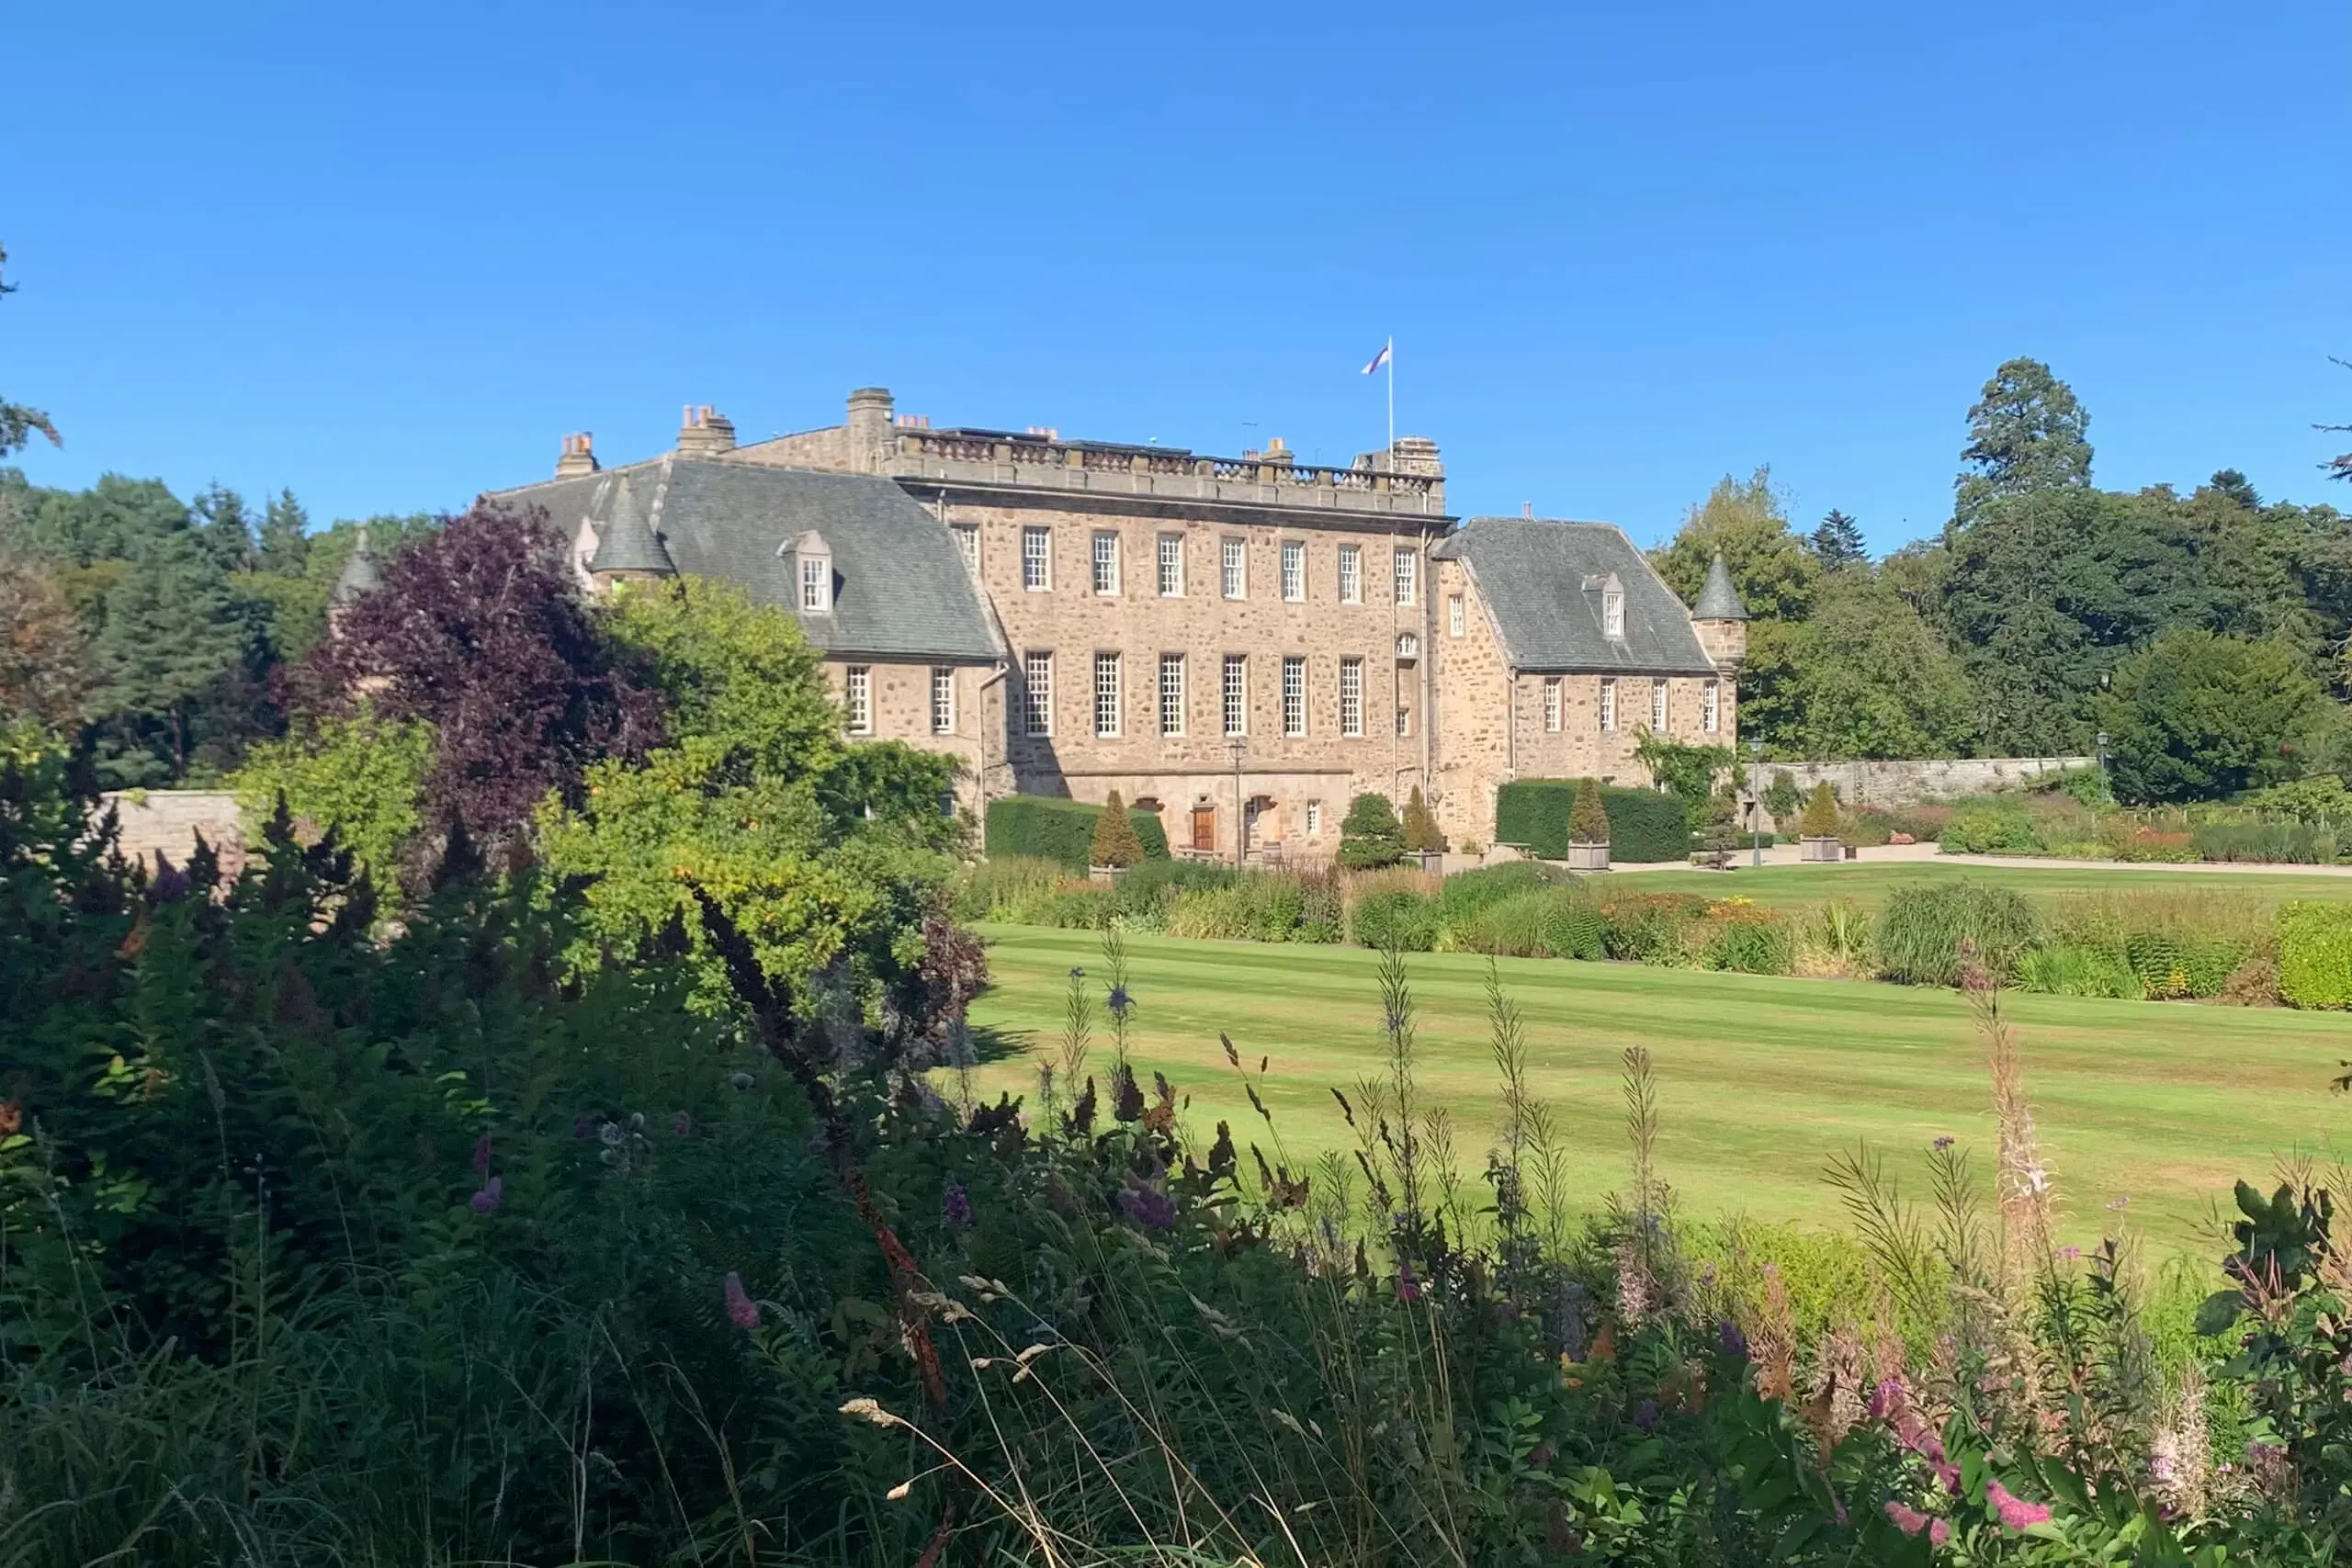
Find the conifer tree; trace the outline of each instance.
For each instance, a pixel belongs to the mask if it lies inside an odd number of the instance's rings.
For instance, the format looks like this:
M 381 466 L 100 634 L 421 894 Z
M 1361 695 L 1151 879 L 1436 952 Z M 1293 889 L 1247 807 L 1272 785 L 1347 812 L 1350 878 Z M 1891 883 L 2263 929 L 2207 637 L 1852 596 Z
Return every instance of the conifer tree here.
M 1140 863 L 1144 856 L 1143 847 L 1119 791 L 1112 789 L 1097 818 L 1090 852 L 1090 863 L 1098 866 L 1125 868 Z
M 1604 844 L 1610 842 L 1610 828 L 1597 781 L 1589 776 L 1579 780 L 1570 810 L 1569 824 L 1569 840 L 1571 843 L 1590 845 Z
M 1401 827 L 1404 847 L 1411 852 L 1442 852 L 1446 846 L 1444 836 L 1425 803 L 1421 789 L 1417 785 L 1411 788 L 1402 818 Z
M 1800 835 L 1808 838 L 1828 838 L 1837 836 L 1838 822 L 1838 806 L 1831 785 L 1825 780 L 1816 784 L 1801 819 Z
M 1406 854 L 1405 840 L 1392 804 L 1385 795 L 1367 793 L 1354 796 L 1341 828 L 1341 841 L 1336 858 L 1340 866 L 1349 869 L 1373 869 L 1398 864 Z

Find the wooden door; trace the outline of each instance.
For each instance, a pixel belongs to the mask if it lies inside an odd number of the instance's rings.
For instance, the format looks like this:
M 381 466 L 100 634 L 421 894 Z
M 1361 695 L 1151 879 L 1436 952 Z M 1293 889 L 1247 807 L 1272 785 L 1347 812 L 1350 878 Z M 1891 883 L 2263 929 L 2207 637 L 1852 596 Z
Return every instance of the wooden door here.
M 1214 807 L 1200 806 L 1193 808 L 1192 814 L 1192 848 L 1197 852 L 1213 853 L 1216 851 L 1216 811 Z

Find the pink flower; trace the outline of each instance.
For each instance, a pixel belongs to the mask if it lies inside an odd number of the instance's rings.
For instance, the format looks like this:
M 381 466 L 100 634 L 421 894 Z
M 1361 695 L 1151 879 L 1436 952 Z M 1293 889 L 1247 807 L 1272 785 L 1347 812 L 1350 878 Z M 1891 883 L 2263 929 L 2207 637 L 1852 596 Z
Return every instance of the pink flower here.
M 503 1179 L 492 1175 L 482 1189 L 477 1191 L 469 1201 L 472 1211 L 478 1214 L 486 1216 L 494 1213 L 501 1207 L 503 1201 Z
M 1931 1523 L 1928 1516 L 1898 1501 L 1889 1500 L 1884 1506 L 1884 1511 L 1889 1519 L 1907 1536 L 1917 1536 Z
M 2011 1531 L 2020 1531 L 2034 1525 L 2049 1522 L 2052 1511 L 2048 1506 L 2028 1503 L 2015 1496 L 1996 1480 L 1987 1481 L 1986 1497 L 1996 1509 L 2004 1527 Z
M 1884 1419 L 1891 1414 L 1903 1410 L 1905 1404 L 1905 1392 L 1902 1381 L 1895 1377 L 1889 1377 L 1880 1382 L 1873 1389 L 1869 1403 L 1870 1416 L 1875 1419 Z
M 1929 1524 L 1928 1538 L 1932 1545 L 1939 1547 L 1948 1544 L 1951 1537 L 1952 1529 L 1948 1520 L 1941 1518 L 1936 1518 Z
M 758 1325 L 760 1315 L 758 1305 L 748 1295 L 738 1273 L 730 1270 L 724 1279 L 724 1297 L 727 1313 L 731 1322 L 740 1328 L 750 1329 Z

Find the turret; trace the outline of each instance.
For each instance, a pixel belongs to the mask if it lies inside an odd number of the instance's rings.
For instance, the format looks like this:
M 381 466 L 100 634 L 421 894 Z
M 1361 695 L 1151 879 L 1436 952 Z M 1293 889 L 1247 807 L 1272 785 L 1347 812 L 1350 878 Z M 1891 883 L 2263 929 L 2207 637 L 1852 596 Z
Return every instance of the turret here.
M 658 580 L 676 576 L 677 570 L 660 536 L 635 502 L 631 488 L 625 477 L 617 487 L 609 516 L 599 536 L 597 548 L 586 570 L 600 592 L 619 581 Z
M 1699 600 L 1692 611 L 1693 626 L 1703 650 L 1726 678 L 1735 677 L 1745 660 L 1747 649 L 1747 625 L 1750 615 L 1733 581 L 1724 556 L 1719 550 L 1712 560 Z
M 350 604 L 360 597 L 379 586 L 381 580 L 379 561 L 371 547 L 368 529 L 363 525 L 357 531 L 356 537 L 331 594 L 328 617 L 330 633 L 336 631 Z

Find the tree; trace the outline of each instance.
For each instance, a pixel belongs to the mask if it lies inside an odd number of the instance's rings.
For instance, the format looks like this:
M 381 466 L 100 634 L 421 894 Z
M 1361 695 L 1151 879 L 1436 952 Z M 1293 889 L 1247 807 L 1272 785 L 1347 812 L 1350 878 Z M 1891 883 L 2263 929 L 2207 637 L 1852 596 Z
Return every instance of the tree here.
M 1100 867 L 1125 868 L 1139 864 L 1143 858 L 1143 847 L 1120 793 L 1113 788 L 1098 816 L 1090 851 L 1090 863 Z
M 1338 865 L 1349 869 L 1373 869 L 1398 864 L 1405 858 L 1406 849 L 1401 829 L 1391 802 L 1384 794 L 1367 793 L 1354 796 L 1341 826 L 1341 841 L 1336 856 Z
M 1992 502 L 2048 490 L 2088 486 L 2093 451 L 2086 436 L 2089 419 L 2070 388 L 2041 361 L 2021 357 L 2004 362 L 1984 386 L 1978 401 L 1969 411 L 1969 440 L 1962 454 L 1964 468 L 1955 481 L 1955 521 L 1963 525 L 1975 519 Z
M 273 575 L 289 577 L 300 574 L 310 544 L 308 513 L 290 491 L 282 489 L 277 496 L 268 501 L 256 542 L 257 566 L 260 570 Z
M 1405 848 L 1410 852 L 1432 852 L 1443 851 L 1446 846 L 1443 833 L 1425 803 L 1420 787 L 1415 784 L 1410 790 L 1407 805 L 1401 818 L 1401 829 Z
M 309 716 L 347 716 L 362 700 L 391 722 L 424 719 L 435 731 L 435 755 L 424 786 L 427 818 L 437 826 L 458 820 L 485 846 L 516 841 L 545 795 L 578 802 L 584 769 L 602 759 L 639 757 L 662 738 L 662 700 L 602 635 L 563 562 L 563 543 L 538 512 L 520 515 L 492 506 L 478 506 L 384 562 L 381 586 L 350 605 L 336 634 L 320 644 L 292 676 L 298 708 Z
M 1571 844 L 1600 845 L 1610 842 L 1610 827 L 1597 781 L 1589 776 L 1579 779 L 1570 807 L 1568 838 Z
M 1769 468 L 1759 467 L 1746 481 L 1725 475 L 1702 502 L 1690 508 L 1672 542 L 1651 556 L 1653 566 L 1687 605 L 1696 603 L 1714 553 L 1720 550 L 1751 615 L 1758 620 L 1802 618 L 1810 607 L 1820 570 L 1799 537 L 1791 531 L 1783 502 L 1773 487 Z
M 2338 456 L 2320 465 L 2332 479 L 2352 480 L 2352 451 Z M 2352 425 L 2324 424 L 2314 427 L 2322 431 L 2331 433 L 2344 433 L 2352 430 Z M 2352 368 L 2352 362 L 2332 356 L 2333 362 L 2345 368 Z M 0 444 L 0 455 L 4 455 L 7 448 Z
M 1764 805 L 1777 824 L 1784 824 L 1798 813 L 1803 804 L 1803 798 L 1792 775 L 1785 768 L 1774 772 L 1770 784 L 1764 794 Z
M 1825 780 L 1817 783 L 1807 803 L 1800 823 L 1800 836 L 1809 838 L 1836 837 L 1838 825 L 1838 807 L 1831 785 Z
M 2118 666 L 2111 693 L 2099 705 L 2099 718 L 2108 731 L 2110 776 L 2117 797 L 2127 804 L 2211 799 L 2292 778 L 2301 771 L 2305 747 L 2332 716 L 2331 705 L 2298 651 L 2282 644 L 2213 634 L 2195 627 L 2177 627 L 2163 634 Z
M 205 738 L 220 739 L 232 754 L 241 743 L 259 694 L 251 679 L 256 631 L 244 604 L 231 591 L 226 573 L 192 532 L 184 530 L 143 542 L 103 598 L 102 623 L 94 641 L 103 681 L 94 705 L 102 717 L 101 769 L 114 783 L 137 785 L 185 779 L 195 745 Z M 208 707 L 229 710 L 223 722 L 213 728 L 205 724 Z
M 2263 509 L 2263 503 L 2258 492 L 2243 472 L 2233 468 L 2218 469 L 2211 477 L 2207 488 L 2249 513 L 2258 513 Z
M 1868 553 L 1859 525 L 1841 511 L 1834 509 L 1826 514 L 1809 538 L 1808 545 L 1815 558 L 1826 571 L 1867 563 Z
M 1742 726 L 1781 754 L 1827 760 L 1958 756 L 1967 754 L 1973 738 L 1975 697 L 1961 662 L 1910 604 L 1866 573 L 1848 572 L 1827 581 L 1811 620 L 1785 627 L 1784 675 L 1770 691 L 1743 695 Z
M 93 682 L 93 658 L 76 613 L 48 579 L 27 564 L 0 557 L 0 722 L 28 719 L 61 732 L 78 726 Z
M 54 446 L 62 444 L 54 426 L 47 414 L 37 409 L 0 400 L 0 457 L 6 457 L 26 446 L 35 432 L 46 436 Z M 0 298 L 15 291 L 15 287 L 0 281 Z M 0 248 L 0 265 L 5 265 L 6 255 L 5 248 Z
M 332 831 L 337 843 L 371 872 L 378 889 L 394 890 L 403 879 L 420 885 L 423 872 L 414 840 L 422 825 L 422 784 L 432 756 L 433 733 L 423 721 L 384 722 L 364 708 L 348 718 L 321 720 L 283 739 L 265 741 L 252 748 L 243 766 L 228 781 L 249 826 L 267 821 L 283 802 L 302 840 L 313 843 Z

